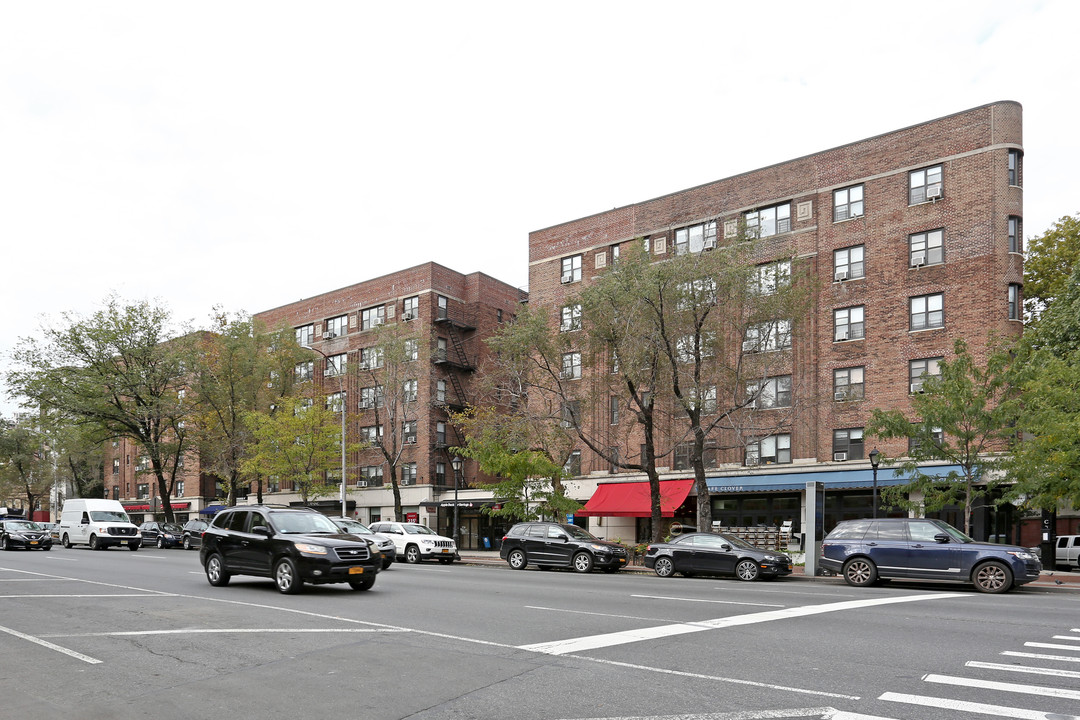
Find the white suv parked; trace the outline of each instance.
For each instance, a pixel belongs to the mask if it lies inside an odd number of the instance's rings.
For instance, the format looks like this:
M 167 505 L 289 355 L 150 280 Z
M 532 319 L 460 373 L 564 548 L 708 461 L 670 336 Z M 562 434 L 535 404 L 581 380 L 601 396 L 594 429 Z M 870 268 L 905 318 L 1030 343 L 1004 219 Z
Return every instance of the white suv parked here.
M 388 537 L 394 541 L 398 559 L 410 563 L 417 563 L 425 559 L 437 559 L 443 563 L 450 563 L 459 558 L 456 545 L 453 539 L 439 535 L 426 526 L 417 523 L 401 522 L 381 522 L 370 524 L 370 530 Z

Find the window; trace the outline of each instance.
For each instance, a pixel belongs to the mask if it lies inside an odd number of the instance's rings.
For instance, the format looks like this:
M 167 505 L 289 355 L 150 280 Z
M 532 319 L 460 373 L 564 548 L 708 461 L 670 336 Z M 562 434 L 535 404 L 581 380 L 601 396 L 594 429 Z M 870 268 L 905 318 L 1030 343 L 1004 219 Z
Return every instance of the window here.
M 918 330 L 943 327 L 944 323 L 943 310 L 943 293 L 912 297 L 910 301 L 910 330 L 914 331 Z
M 413 379 L 403 381 L 402 387 L 403 395 L 403 400 L 408 403 L 416 403 L 418 396 L 418 380 Z
M 620 244 L 614 244 L 610 246 L 611 254 L 611 265 L 617 264 L 620 258 Z
M 833 430 L 833 461 L 841 461 L 862 459 L 864 455 L 864 449 L 863 428 L 853 428 L 849 429 Z
M 942 165 L 932 167 L 915 171 L 909 172 L 909 206 L 941 198 L 943 194 L 942 173 Z
M 766 378 L 762 383 L 751 383 L 747 388 L 748 397 L 752 398 L 751 407 L 766 409 L 782 407 L 790 407 L 792 403 L 791 385 L 792 381 L 791 375 Z
M 120 465 L 120 461 L 119 457 L 112 460 L 112 475 L 119 475 Z
M 759 265 L 755 269 L 754 291 L 760 295 L 771 295 L 776 293 L 779 288 L 787 287 L 790 283 L 791 273 L 791 260 L 784 260 L 776 262 Z M 712 283 L 712 298 L 715 303 L 715 283 Z
M 791 231 L 790 208 L 790 203 L 785 203 L 744 214 L 747 232 L 750 237 L 767 237 L 777 234 Z
M 1021 286 L 1016 284 L 1010 284 L 1008 287 L 1008 320 L 1020 320 L 1021 296 Z
M 840 221 L 862 216 L 864 212 L 864 189 L 863 184 L 834 191 L 834 222 Z
M 346 370 L 347 356 L 346 352 L 327 357 L 326 362 L 324 376 L 336 376 L 344 374 Z
M 562 378 L 567 379 L 581 379 L 581 354 L 578 352 L 572 352 L 562 354 Z
M 383 367 L 383 351 L 381 347 L 370 347 L 360 349 L 360 369 L 377 369 Z
M 417 421 L 412 420 L 402 422 L 402 442 L 408 444 L 415 444 L 417 441 Z
M 382 465 L 369 465 L 360 467 L 360 480 L 357 485 L 363 486 L 365 485 L 376 486 L 382 486 L 384 475 Z
M 708 386 L 700 389 L 700 399 L 698 388 L 694 387 L 689 388 L 685 399 L 685 403 L 677 401 L 674 409 L 675 413 L 678 417 L 688 417 L 687 405 L 691 408 L 699 411 L 701 415 L 708 415 L 715 414 L 717 410 L 717 395 L 715 386 Z
M 609 473 L 615 474 L 615 473 L 619 472 L 620 454 L 620 448 L 617 446 L 609 446 L 607 453 L 609 460 Z
M 503 321 L 503 310 L 501 309 L 496 309 L 496 318 L 498 323 L 502 323 Z
M 859 245 L 834 251 L 834 282 L 865 277 L 864 252 L 864 246 Z
M 343 407 L 343 403 L 345 399 L 345 392 L 341 391 L 327 395 L 326 404 L 327 411 L 328 410 L 336 413 L 341 411 Z
M 136 472 L 147 472 L 150 468 L 150 462 L 148 456 L 139 456 L 136 463 Z
M 419 313 L 419 300 L 418 296 L 414 296 L 403 299 L 402 318 L 405 321 L 409 321 L 417 318 Z
M 909 362 L 909 378 L 910 384 L 909 388 L 911 393 L 922 392 L 924 380 L 929 377 L 940 377 L 941 374 L 940 363 L 943 359 L 942 357 L 913 360 Z
M 944 229 L 939 229 L 930 231 L 909 235 L 909 267 L 918 267 L 924 265 L 939 264 L 944 262 L 943 253 L 943 243 Z
M 184 481 L 179 479 L 176 483 L 174 497 L 184 497 Z
M 149 498 L 149 484 L 137 484 L 137 498 L 142 499 Z
M 362 441 L 372 445 L 376 444 L 383 437 L 382 426 L 365 426 L 360 428 L 360 435 Z
M 582 277 L 582 255 L 579 254 L 561 259 L 561 283 L 579 282 Z
M 401 482 L 405 485 L 412 485 L 416 483 L 417 479 L 417 462 L 408 462 L 401 465 Z
M 310 346 L 313 340 L 314 328 L 313 324 L 308 324 L 306 325 L 295 328 L 295 338 L 298 345 L 305 346 Z
M 791 464 L 791 439 L 789 434 L 780 434 L 747 443 L 745 465 Z
M 347 315 L 340 315 L 326 320 L 324 327 L 324 337 L 325 339 L 343 336 L 347 333 Z
M 845 308 L 834 310 L 834 342 L 861 339 L 865 338 L 865 309 L 863 305 L 858 307 Z
M 944 437 L 942 428 L 934 427 L 931 432 L 932 438 L 932 442 L 939 447 L 944 444 Z M 908 437 L 908 452 L 910 453 L 916 450 L 921 444 L 920 438 Z
M 717 229 L 715 220 L 675 230 L 675 254 L 680 255 L 690 253 L 699 253 L 705 250 L 716 248 L 717 240 Z
M 441 320 L 448 319 L 448 298 L 439 294 L 437 297 L 437 318 Z
M 565 428 L 577 427 L 580 419 L 580 411 L 579 402 L 575 400 L 573 401 L 566 401 L 562 402 L 560 410 L 560 425 Z
M 1022 222 L 1021 217 L 1015 216 L 1009 216 L 1008 221 L 1008 232 L 1009 252 L 1018 253 L 1023 253 Z
M 686 470 L 692 468 L 692 461 L 693 443 L 685 442 L 676 445 L 674 449 L 672 468 L 675 470 Z
M 446 380 L 438 380 L 436 384 L 436 402 L 440 404 L 446 404 Z
M 616 426 L 619 422 L 620 406 L 620 400 L 619 396 L 613 395 L 609 397 L 609 423 Z
M 561 315 L 560 332 L 564 332 L 581 330 L 581 314 L 582 310 L 580 304 L 573 304 L 575 305 L 566 306 L 561 309 Z
M 581 452 L 578 450 L 574 450 L 569 455 L 563 467 L 564 473 L 570 476 L 579 476 L 581 473 Z
M 446 429 L 446 423 L 441 421 L 436 423 L 435 443 L 439 446 L 444 446 L 447 444 Z
M 298 363 L 295 367 L 295 381 L 300 382 L 307 381 L 312 379 L 313 375 L 314 361 L 308 361 L 306 362 Z
M 743 342 L 742 347 L 743 352 L 756 353 L 791 348 L 791 341 L 790 320 L 777 320 L 772 322 L 754 324 L 747 327 L 746 338 Z
M 435 479 L 437 484 L 445 484 L 446 478 L 446 464 L 443 462 L 436 462 L 435 469 Z
M 385 307 L 380 305 L 376 307 L 365 309 L 361 311 L 361 330 L 369 330 L 380 325 L 385 321 Z
M 384 391 L 381 385 L 369 387 L 364 387 L 360 389 L 359 409 L 371 409 L 383 406 L 384 398 Z
M 716 281 L 710 277 L 679 284 L 676 305 L 677 309 L 684 310 L 716 304 Z
M 418 358 L 419 341 L 414 338 L 405 340 L 404 347 L 405 357 L 407 361 L 416 361 Z
M 865 367 L 854 367 L 834 370 L 833 384 L 834 396 L 834 401 L 860 400 L 865 397 Z
M 1017 150 L 1010 150 L 1008 153 L 1008 182 L 1010 186 L 1020 186 L 1022 177 L 1021 170 L 1022 153 Z
M 435 356 L 436 360 L 439 361 L 444 362 L 448 360 L 448 342 L 446 338 L 440 337 L 437 340 L 437 344 Z

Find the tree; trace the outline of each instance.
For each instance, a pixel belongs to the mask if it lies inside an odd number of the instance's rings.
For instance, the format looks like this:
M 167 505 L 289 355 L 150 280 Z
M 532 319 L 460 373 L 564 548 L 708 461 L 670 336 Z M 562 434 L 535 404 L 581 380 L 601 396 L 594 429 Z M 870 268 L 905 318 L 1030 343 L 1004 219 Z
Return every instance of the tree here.
M 1062 294 L 1069 283 L 1069 279 L 1080 263 L 1080 214 L 1072 216 L 1064 216 L 1041 235 L 1030 240 L 1024 266 L 1024 285 L 1025 309 L 1030 317 L 1037 318 Z
M 41 497 L 47 497 L 53 482 L 53 469 L 46 448 L 46 436 L 42 433 L 36 418 L 25 416 L 15 421 L 0 419 L 0 486 L 6 486 L 11 492 L 25 499 L 26 512 L 31 513 L 40 503 Z
M 39 337 L 22 340 L 15 354 L 17 369 L 8 374 L 8 383 L 13 395 L 20 395 L 46 412 L 60 412 L 101 431 L 102 439 L 126 437 L 136 442 L 145 454 L 157 483 L 167 521 L 175 520 L 169 499 L 187 446 L 186 422 L 192 404 L 183 402 L 188 378 L 190 337 L 169 338 L 170 313 L 166 308 L 146 302 L 125 303 L 111 295 L 101 309 L 86 318 L 66 312 L 58 325 L 43 324 Z
M 865 430 L 867 435 L 884 439 L 901 438 L 909 440 L 909 448 L 906 457 L 885 461 L 895 465 L 912 477 L 905 485 L 885 487 L 882 494 L 883 503 L 911 509 L 939 510 L 946 505 L 962 503 L 964 507 L 964 531 L 970 533 L 973 501 L 993 490 L 1003 478 L 996 471 L 1002 466 L 1004 458 L 1000 453 L 1008 448 L 1014 435 L 1019 399 L 1008 378 L 1012 357 L 1003 345 L 988 346 L 986 365 L 978 364 L 964 341 L 957 339 L 954 344 L 954 359 L 940 361 L 940 376 L 923 376 L 921 391 L 911 397 L 914 420 L 910 420 L 899 410 L 874 410 Z M 942 476 L 924 470 L 923 464 L 930 461 L 944 461 L 960 467 Z M 922 498 L 910 499 L 911 493 L 918 493 Z
M 46 412 L 41 414 L 42 427 L 53 459 L 57 481 L 57 511 L 61 507 L 64 497 L 102 497 L 104 492 L 103 469 L 103 443 L 100 429 L 86 424 L 79 424 L 70 417 L 57 412 Z

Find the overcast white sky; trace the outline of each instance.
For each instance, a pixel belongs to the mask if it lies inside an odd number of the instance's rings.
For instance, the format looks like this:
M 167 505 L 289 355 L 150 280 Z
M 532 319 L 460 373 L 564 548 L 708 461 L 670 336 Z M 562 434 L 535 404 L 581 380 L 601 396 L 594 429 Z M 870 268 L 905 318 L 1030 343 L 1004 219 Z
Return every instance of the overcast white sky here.
M 1069 0 L 948 2 L 466 2 L 60 2 L 0 0 L 0 358 L 62 311 L 92 312 L 111 290 L 128 299 L 160 299 L 181 320 L 204 325 L 212 306 L 256 312 L 430 260 L 466 273 L 478 270 L 518 286 L 526 285 L 528 232 L 999 100 L 1016 100 L 1024 105 L 1025 233 L 1038 235 L 1059 217 L 1080 212 L 1080 135 L 1077 131 L 1080 3 Z M 14 411 L 0 389 L 0 413 Z

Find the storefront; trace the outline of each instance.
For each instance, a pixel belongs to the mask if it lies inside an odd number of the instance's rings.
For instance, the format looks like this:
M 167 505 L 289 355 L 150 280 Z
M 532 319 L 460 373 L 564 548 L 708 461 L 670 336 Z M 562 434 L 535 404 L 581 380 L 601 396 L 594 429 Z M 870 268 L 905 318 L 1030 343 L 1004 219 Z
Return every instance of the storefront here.
M 454 537 L 454 510 L 456 505 L 458 530 L 457 541 L 459 550 L 498 550 L 502 538 L 514 523 L 512 519 L 492 515 L 484 509 L 499 507 L 491 501 L 454 499 L 421 502 L 421 506 L 436 514 L 435 530 L 445 537 Z
M 590 518 L 586 528 L 602 537 L 626 543 L 648 542 L 651 538 L 651 524 L 652 510 L 650 482 L 636 482 L 601 483 L 583 508 L 576 513 L 575 520 L 579 517 Z M 660 508 L 663 522 L 661 536 L 669 535 L 672 524 L 693 525 L 695 516 L 694 501 L 689 495 L 694 483 L 693 479 L 660 480 Z
M 135 504 L 131 503 L 123 503 L 124 509 L 133 523 L 138 524 L 143 522 L 154 521 L 155 519 L 164 520 L 163 503 L 155 497 L 150 503 Z M 182 525 L 190 519 L 191 501 L 170 501 L 170 506 L 174 514 L 174 521 Z

